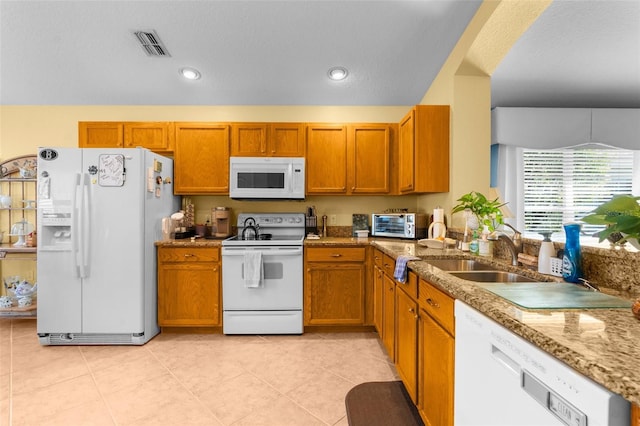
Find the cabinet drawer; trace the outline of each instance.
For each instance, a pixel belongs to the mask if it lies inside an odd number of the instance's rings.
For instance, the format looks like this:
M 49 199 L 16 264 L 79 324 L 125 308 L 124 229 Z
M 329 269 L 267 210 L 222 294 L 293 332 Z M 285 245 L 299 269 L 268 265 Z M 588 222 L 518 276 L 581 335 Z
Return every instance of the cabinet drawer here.
M 454 336 L 454 299 L 428 282 L 420 278 L 418 293 L 420 306 L 426 311 L 450 333 Z
M 409 271 L 408 273 L 406 282 L 402 283 L 396 280 L 396 286 L 401 287 L 412 299 L 417 300 L 418 298 L 418 279 L 417 275 L 413 272 Z
M 375 250 L 374 251 L 374 264 L 380 268 L 381 269 L 383 269 L 384 257 L 384 253 L 381 251 L 377 249 Z
M 395 260 L 391 257 L 388 255 L 384 254 L 381 268 L 384 270 L 385 274 L 389 276 L 391 278 L 393 278 L 394 274 L 395 264 Z
M 306 250 L 306 261 L 311 262 L 365 262 L 365 247 L 330 247 L 326 248 L 310 248 Z
M 158 260 L 161 262 L 215 262 L 219 261 L 219 248 L 213 248 L 184 247 L 176 248 L 170 248 L 160 247 L 158 253 Z

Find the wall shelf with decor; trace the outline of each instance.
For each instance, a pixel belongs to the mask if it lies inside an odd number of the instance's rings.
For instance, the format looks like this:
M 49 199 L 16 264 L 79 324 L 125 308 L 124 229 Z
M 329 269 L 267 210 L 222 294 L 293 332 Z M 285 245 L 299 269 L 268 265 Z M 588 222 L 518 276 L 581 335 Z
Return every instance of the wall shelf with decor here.
M 36 317 L 37 310 L 36 257 L 37 236 L 36 232 L 37 208 L 36 202 L 37 196 L 37 157 L 33 155 L 25 155 L 0 162 L 0 275 L 2 279 L 2 286 L 0 290 L 0 317 Z

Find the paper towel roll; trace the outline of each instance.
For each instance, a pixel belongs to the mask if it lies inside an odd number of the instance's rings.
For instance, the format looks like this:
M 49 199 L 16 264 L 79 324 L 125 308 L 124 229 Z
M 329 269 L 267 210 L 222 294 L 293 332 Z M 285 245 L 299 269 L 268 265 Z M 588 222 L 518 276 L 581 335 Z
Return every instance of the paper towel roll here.
M 438 207 L 433 210 L 433 222 L 436 223 L 444 223 L 444 209 Z

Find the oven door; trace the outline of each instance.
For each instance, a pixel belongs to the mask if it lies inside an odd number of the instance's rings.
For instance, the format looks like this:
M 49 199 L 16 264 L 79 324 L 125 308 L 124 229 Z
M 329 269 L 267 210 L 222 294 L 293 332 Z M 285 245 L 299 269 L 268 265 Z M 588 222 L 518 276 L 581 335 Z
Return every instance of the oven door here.
M 257 246 L 253 247 L 222 247 L 222 269 L 223 307 L 224 311 L 245 310 L 301 310 L 303 301 L 303 277 L 302 246 Z M 263 279 L 258 287 L 247 287 L 243 274 L 244 268 L 244 253 L 249 250 L 258 250 L 262 251 L 263 267 Z

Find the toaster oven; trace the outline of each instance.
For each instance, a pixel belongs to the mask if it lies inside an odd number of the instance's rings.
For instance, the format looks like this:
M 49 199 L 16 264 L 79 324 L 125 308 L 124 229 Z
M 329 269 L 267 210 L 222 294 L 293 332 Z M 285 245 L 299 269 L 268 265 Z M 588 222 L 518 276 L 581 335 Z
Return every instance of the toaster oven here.
M 386 237 L 410 239 L 421 239 L 426 238 L 427 232 L 427 217 L 425 214 L 413 213 L 384 213 L 380 214 L 372 214 L 372 237 Z

